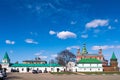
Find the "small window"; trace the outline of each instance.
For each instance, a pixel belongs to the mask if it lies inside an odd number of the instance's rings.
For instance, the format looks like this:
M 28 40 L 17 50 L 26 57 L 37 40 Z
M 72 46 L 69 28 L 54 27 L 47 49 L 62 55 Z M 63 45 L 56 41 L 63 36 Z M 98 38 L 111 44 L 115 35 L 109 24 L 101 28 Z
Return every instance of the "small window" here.
M 90 70 L 91 72 L 91 67 Z
M 24 71 L 24 68 L 22 68 L 22 71 Z
M 39 70 L 39 68 L 36 69 Z

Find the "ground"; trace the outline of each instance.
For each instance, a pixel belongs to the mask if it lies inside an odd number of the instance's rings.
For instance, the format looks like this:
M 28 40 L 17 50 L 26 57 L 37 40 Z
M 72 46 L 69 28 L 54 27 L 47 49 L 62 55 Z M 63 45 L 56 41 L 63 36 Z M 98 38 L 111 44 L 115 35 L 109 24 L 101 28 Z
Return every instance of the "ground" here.
M 87 79 L 92 80 L 120 80 L 120 75 L 118 74 L 112 74 L 106 75 L 108 74 L 104 75 L 106 74 L 97 75 L 93 74 L 89 75 L 77 74 L 78 75 L 74 74 L 68 74 L 70 75 L 66 74 L 57 74 L 43 73 L 38 74 L 26 73 L 8 73 L 8 76 L 6 80 L 89 80 Z

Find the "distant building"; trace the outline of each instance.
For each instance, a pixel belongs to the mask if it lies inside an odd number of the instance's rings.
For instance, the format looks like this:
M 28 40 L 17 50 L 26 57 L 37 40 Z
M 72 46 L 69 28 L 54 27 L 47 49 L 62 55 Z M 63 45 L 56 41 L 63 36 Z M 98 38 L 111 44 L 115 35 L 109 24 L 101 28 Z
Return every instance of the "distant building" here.
M 36 58 L 34 59 L 36 60 L 25 60 L 24 59 L 23 64 L 47 64 L 47 61 L 43 60 L 42 60 L 38 57 Z
M 71 62 L 71 61 L 66 64 L 68 66 L 61 66 L 58 64 L 47 64 L 47 61 L 42 60 L 39 58 L 35 58 L 35 60 L 24 60 L 23 63 L 13 63 L 13 65 L 10 61 L 10 59 L 7 53 L 7 51 L 5 54 L 2 60 L 2 64 L 1 62 L 2 68 L 3 68 L 7 70 L 7 72 L 15 71 L 24 72 L 24 73 L 27 72 L 32 72 L 32 70 L 36 70 L 39 71 L 39 70 L 43 72 L 47 70 L 49 72 L 59 72 L 64 71 L 68 70 L 66 71 L 79 72 L 96 72 L 111 71 L 119 71 L 118 62 L 116 57 L 114 53 L 114 51 L 110 60 L 110 65 L 108 65 L 108 60 L 105 60 L 105 59 L 102 53 L 102 49 L 99 49 L 99 50 L 98 54 L 89 54 L 87 51 L 85 44 L 84 43 L 82 51 L 80 54 L 80 50 L 79 48 L 77 54 L 76 58 L 77 62 Z
M 42 60 L 38 58 L 37 58 L 34 60 L 26 60 L 22 62 L 24 63 L 12 63 L 11 64 L 10 59 L 7 53 L 7 52 L 6 52 L 3 59 L 1 65 L 3 66 L 1 67 L 7 70 L 7 72 L 15 71 L 23 73 L 28 72 L 32 72 L 32 70 L 36 70 L 39 71 L 39 70 L 43 72 L 45 71 L 50 72 L 59 72 L 64 70 L 64 67 L 63 67 L 58 64 L 47 64 L 47 62 Z
M 80 52 L 80 49 L 78 49 L 76 57 L 77 62 L 78 62 L 82 59 L 88 59 L 86 58 L 91 59 L 96 59 L 101 61 L 103 66 L 107 66 L 108 65 L 108 61 L 106 60 L 105 59 L 102 53 L 102 49 L 99 49 L 98 53 L 94 54 L 91 54 L 87 52 L 86 46 L 87 45 L 83 44 L 82 52 Z

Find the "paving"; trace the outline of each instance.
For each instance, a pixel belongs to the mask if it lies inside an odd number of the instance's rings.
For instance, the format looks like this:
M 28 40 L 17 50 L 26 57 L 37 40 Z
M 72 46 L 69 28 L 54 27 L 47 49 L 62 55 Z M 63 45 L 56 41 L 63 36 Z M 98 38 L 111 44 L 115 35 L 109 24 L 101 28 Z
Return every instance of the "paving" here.
M 73 74 L 68 74 L 70 75 L 64 74 L 53 74 L 55 75 L 48 73 L 42 73 L 38 74 L 26 73 L 8 73 L 8 78 L 7 76 L 6 80 L 120 80 L 120 75 L 116 74 L 117 75 L 85 75 L 77 74 L 79 75 Z

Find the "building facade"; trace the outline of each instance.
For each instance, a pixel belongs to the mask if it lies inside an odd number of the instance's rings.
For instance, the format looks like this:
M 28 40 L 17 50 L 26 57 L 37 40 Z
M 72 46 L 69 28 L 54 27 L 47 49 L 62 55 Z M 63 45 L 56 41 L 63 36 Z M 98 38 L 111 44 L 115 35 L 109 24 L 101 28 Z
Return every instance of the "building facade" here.
M 79 48 L 76 55 L 76 59 L 78 63 L 81 59 L 88 59 L 86 58 L 91 59 L 96 59 L 101 61 L 103 66 L 107 66 L 108 64 L 108 60 L 105 60 L 105 59 L 102 53 L 102 49 L 99 49 L 98 53 L 94 54 L 89 53 L 88 54 L 87 49 L 85 44 L 83 44 L 82 52 L 81 53 Z
M 80 72 L 102 72 L 103 71 L 102 62 L 99 60 L 91 58 L 86 58 L 88 59 L 83 58 L 85 59 L 82 59 L 78 62 L 77 67 L 77 71 Z
M 23 63 L 19 64 L 20 63 L 12 63 L 11 64 L 10 59 L 7 53 L 8 52 L 6 52 L 3 59 L 1 64 L 2 66 L 2 68 L 6 69 L 6 72 L 16 71 L 22 73 L 28 72 L 32 72 L 32 70 L 38 70 L 39 72 L 39 70 L 43 72 L 45 71 L 50 72 L 60 72 L 64 70 L 64 67 L 59 65 L 60 64 L 47 64 L 47 62 L 42 60 L 34 60 L 31 64 L 31 61 L 26 62 L 25 60 Z
M 10 61 L 10 59 L 7 53 L 7 51 L 4 56 L 1 64 L 2 68 L 6 69 L 8 71 L 6 72 L 17 71 L 23 73 L 28 72 L 32 72 L 34 70 L 40 71 L 39 70 L 42 72 L 46 71 L 49 72 L 58 72 L 65 71 L 80 72 L 96 72 L 111 71 L 119 71 L 118 62 L 116 57 L 114 53 L 114 51 L 110 60 L 110 65 L 108 65 L 108 61 L 106 59 L 106 62 L 103 56 L 101 48 L 99 51 L 99 54 L 88 54 L 87 50 L 84 44 L 83 48 L 82 53 L 80 53 L 80 49 L 78 50 L 77 55 L 77 62 L 68 62 L 67 66 L 61 66 L 58 64 L 47 64 L 47 62 L 40 59 L 30 60 L 31 61 L 26 60 L 22 62 L 24 63 L 13 63 L 13 65 Z

